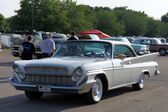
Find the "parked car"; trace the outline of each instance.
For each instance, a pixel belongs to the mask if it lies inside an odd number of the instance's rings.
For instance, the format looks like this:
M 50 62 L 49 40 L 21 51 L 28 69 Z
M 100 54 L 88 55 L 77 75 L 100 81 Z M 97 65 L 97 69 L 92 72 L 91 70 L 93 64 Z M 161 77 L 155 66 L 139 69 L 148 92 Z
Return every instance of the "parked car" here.
M 133 42 L 134 38 L 135 37 L 126 37 L 129 41 L 131 44 Z
M 18 51 L 19 47 L 22 43 L 23 42 L 26 40 L 26 35 L 22 36 L 19 40 L 18 37 L 16 40 L 16 37 L 13 41 L 14 44 L 13 45 L 11 50 L 11 54 L 15 57 L 19 57 L 19 52 Z M 33 38 L 33 43 L 36 47 L 39 46 L 40 42 L 42 41 L 42 37 L 41 33 L 35 32 L 32 34 Z M 35 54 L 38 55 L 39 55 L 40 51 L 39 53 L 37 49 L 39 48 L 36 48 L 36 50 Z
M 138 55 L 142 55 L 150 53 L 149 48 L 147 45 L 135 44 L 130 43 L 128 39 L 124 37 L 113 37 L 104 39 L 105 40 L 117 41 L 121 41 L 126 43 L 132 46 L 135 51 Z
M 87 34 L 83 35 L 80 35 L 78 36 L 79 40 L 100 40 L 99 36 L 98 36 L 94 34 Z
M 45 33 L 39 32 L 35 32 L 31 35 L 33 35 L 33 42 L 36 48 L 35 57 L 36 58 L 42 58 L 42 52 L 40 48 L 40 43 L 41 45 L 42 40 L 47 38 L 47 34 Z M 52 38 L 54 41 L 56 46 L 61 42 L 66 41 L 67 39 L 65 34 L 57 33 L 53 33 L 53 38 Z M 19 47 L 24 40 L 25 42 L 26 35 L 24 38 L 23 37 L 21 41 L 20 39 L 18 43 L 17 41 L 17 43 L 13 45 L 12 49 L 11 54 L 16 57 L 19 57 L 19 55 L 18 51 Z
M 133 42 L 134 44 L 138 44 L 149 45 L 149 48 L 150 52 L 160 52 L 158 53 L 162 56 L 166 56 L 164 55 L 168 54 L 168 43 L 163 43 L 159 40 L 161 39 L 155 38 L 137 38 L 139 39 L 135 39 Z
M 67 41 L 67 36 L 65 34 L 59 33 L 53 33 L 53 35 L 52 39 L 54 40 L 56 48 L 57 48 L 58 44 L 61 42 Z M 42 52 L 40 48 L 40 43 L 37 47 L 36 45 L 36 58 L 38 59 L 42 58 Z M 47 37 L 44 37 L 45 40 Z M 46 34 L 46 36 L 47 36 L 47 35 Z
M 161 39 L 159 40 L 163 43 L 166 43 L 166 38 L 159 38 L 157 39 Z
M 131 46 L 127 44 L 122 42 L 106 41 L 100 41 L 86 40 L 84 41 L 68 41 L 60 43 L 57 50 L 54 55 L 50 58 L 42 59 L 37 60 L 15 61 L 13 65 L 13 76 L 9 80 L 12 85 L 18 90 L 22 90 L 25 91 L 25 94 L 30 100 L 35 99 L 40 99 L 44 93 L 80 93 L 78 94 L 86 93 L 87 98 L 90 103 L 98 103 L 101 99 L 104 93 L 109 90 L 129 85 L 132 85 L 133 89 L 140 90 L 144 88 L 144 75 L 149 77 L 159 74 L 158 66 L 157 62 L 152 61 L 157 57 L 158 53 L 149 54 L 141 56 L 138 56 Z

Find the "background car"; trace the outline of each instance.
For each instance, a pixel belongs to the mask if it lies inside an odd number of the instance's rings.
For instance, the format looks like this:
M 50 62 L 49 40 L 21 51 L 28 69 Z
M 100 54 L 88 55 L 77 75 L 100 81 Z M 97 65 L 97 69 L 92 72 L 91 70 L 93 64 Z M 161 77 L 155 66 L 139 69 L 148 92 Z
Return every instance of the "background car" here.
M 105 40 L 117 41 L 121 41 L 126 43 L 132 46 L 135 51 L 138 55 L 142 55 L 150 53 L 149 48 L 147 45 L 135 44 L 130 43 L 128 39 L 124 37 L 113 37 L 104 39 Z
M 100 39 L 97 35 L 93 34 L 86 34 L 84 35 L 78 35 L 79 40 L 100 40 Z
M 36 47 L 35 58 L 39 58 L 38 59 L 42 58 L 42 52 L 40 48 L 40 45 L 42 41 L 43 40 L 47 38 L 47 33 L 43 32 L 34 32 L 30 34 L 33 36 L 33 43 L 35 46 Z M 12 47 L 11 54 L 15 57 L 19 57 L 19 55 L 18 51 L 19 47 L 23 41 L 24 42 L 26 39 L 26 35 L 22 36 L 22 38 L 16 41 L 16 39 L 12 41 L 15 43 Z M 52 38 L 54 41 L 57 48 L 57 45 L 61 42 L 63 42 L 67 40 L 67 36 L 65 34 L 57 33 L 53 33 L 53 37 Z
M 23 42 L 26 40 L 27 36 L 28 35 L 24 35 L 20 38 L 11 40 L 13 41 L 13 45 L 11 50 L 11 54 L 15 57 L 19 57 L 19 52 L 18 51 L 19 47 L 22 43 Z M 42 40 L 43 40 L 42 35 L 42 34 L 38 32 L 35 32 L 31 33 L 31 34 L 33 38 L 33 44 L 35 45 L 36 49 L 36 50 L 35 54 L 38 55 L 41 53 L 39 52 L 38 51 L 38 47 Z
M 65 34 L 59 33 L 53 33 L 53 35 L 52 39 L 54 40 L 56 48 L 57 48 L 58 44 L 61 42 L 67 41 L 67 36 Z M 40 48 L 40 44 L 36 46 L 36 54 L 35 52 L 36 58 L 40 59 L 41 57 L 42 59 L 42 52 Z M 48 38 L 46 37 L 47 35 L 42 38 L 44 39 Z
M 136 44 L 148 45 L 149 47 L 150 52 L 160 52 L 158 53 L 162 56 L 166 56 L 164 55 L 168 54 L 168 43 L 162 43 L 160 39 L 156 38 L 138 38 L 134 40 L 133 43 Z

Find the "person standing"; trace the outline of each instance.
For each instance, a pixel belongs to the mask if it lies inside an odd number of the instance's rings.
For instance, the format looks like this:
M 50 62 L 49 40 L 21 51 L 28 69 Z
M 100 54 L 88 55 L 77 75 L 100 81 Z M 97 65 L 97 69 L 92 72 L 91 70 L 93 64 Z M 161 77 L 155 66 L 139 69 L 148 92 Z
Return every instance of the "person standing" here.
M 35 52 L 35 47 L 33 43 L 32 44 L 33 39 L 31 35 L 30 34 L 27 38 L 27 41 L 22 43 L 20 47 L 19 48 L 19 55 L 22 60 L 29 60 L 33 59 L 33 56 Z
M 45 58 L 47 57 L 51 57 L 55 50 L 55 43 L 52 39 L 53 34 L 51 33 L 49 33 L 46 40 L 45 38 L 42 42 L 40 47 L 42 51 L 42 57 Z
M 71 33 L 71 37 L 67 39 L 70 40 L 79 40 L 77 36 L 76 37 L 76 32 L 72 31 Z

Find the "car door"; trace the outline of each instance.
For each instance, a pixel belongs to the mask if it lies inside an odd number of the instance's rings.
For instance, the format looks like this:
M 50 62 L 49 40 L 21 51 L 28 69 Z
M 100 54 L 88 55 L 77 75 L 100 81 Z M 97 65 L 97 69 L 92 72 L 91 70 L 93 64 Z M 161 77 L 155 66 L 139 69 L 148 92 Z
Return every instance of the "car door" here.
M 124 55 L 125 57 L 124 61 L 125 60 L 132 58 L 136 56 L 134 52 L 129 46 L 125 45 L 116 45 L 114 46 L 113 57 L 112 61 L 113 65 L 113 86 L 119 86 L 124 85 L 130 83 L 131 79 L 131 74 L 132 76 L 131 72 L 133 71 L 131 71 L 132 65 L 131 67 L 131 62 L 127 63 L 122 63 L 123 59 L 119 58 L 119 55 Z

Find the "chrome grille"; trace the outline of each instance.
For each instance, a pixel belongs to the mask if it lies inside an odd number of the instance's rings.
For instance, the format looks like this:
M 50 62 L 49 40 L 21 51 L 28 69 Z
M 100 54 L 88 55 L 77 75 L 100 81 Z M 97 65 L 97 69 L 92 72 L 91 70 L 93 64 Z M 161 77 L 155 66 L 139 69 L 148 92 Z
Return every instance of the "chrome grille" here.
M 48 84 L 59 86 L 70 86 L 74 85 L 74 83 L 71 79 L 71 76 L 62 76 L 48 75 L 42 75 L 30 74 L 26 74 L 26 78 L 25 78 L 24 82 L 28 83 L 39 84 L 49 85 Z
M 56 67 L 25 67 L 25 70 L 26 74 L 36 74 L 49 75 L 47 74 L 52 75 L 50 74 L 55 75 L 62 75 L 60 76 L 65 75 L 69 74 L 68 73 L 68 70 L 66 68 Z

